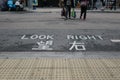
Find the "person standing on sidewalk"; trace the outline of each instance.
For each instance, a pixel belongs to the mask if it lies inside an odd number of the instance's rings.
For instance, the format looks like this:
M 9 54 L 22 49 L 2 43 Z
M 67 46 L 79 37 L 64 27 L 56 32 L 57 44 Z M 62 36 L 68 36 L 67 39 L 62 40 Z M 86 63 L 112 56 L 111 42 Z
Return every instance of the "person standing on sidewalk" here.
M 68 13 L 69 15 L 69 19 L 71 19 L 71 8 L 74 7 L 74 1 L 72 0 L 64 0 L 64 4 L 66 9 L 66 15 L 65 16 L 67 20 L 68 18 Z
M 97 9 L 96 4 L 97 0 L 93 0 L 93 8 L 91 9 Z
M 65 13 L 66 15 L 65 11 L 66 13 L 64 5 L 64 0 L 59 0 L 59 5 L 58 3 L 59 7 L 63 8 L 62 9 L 61 12 L 61 16 L 64 16 L 65 18 Z
M 112 4 L 110 9 L 112 10 L 114 8 L 115 11 L 116 9 L 116 0 L 112 0 L 113 4 Z
M 88 0 L 79 0 L 80 2 L 81 8 L 80 19 L 82 19 L 82 16 L 84 21 L 86 19 L 86 15 L 87 11 Z
M 48 7 L 47 0 L 43 0 L 43 7 Z

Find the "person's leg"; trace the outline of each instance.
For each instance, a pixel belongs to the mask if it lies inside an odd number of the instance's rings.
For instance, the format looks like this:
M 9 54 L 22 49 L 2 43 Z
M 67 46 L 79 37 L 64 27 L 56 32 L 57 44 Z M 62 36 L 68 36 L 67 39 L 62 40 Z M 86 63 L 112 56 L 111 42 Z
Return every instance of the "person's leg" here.
M 92 0 L 89 0 L 89 4 L 88 5 L 90 9 L 93 9 L 92 4 Z
M 65 16 L 67 20 L 68 16 L 67 18 L 68 15 L 68 6 L 66 6 L 66 15 Z
M 97 9 L 96 4 L 97 0 L 93 0 L 93 9 Z
M 85 21 L 86 17 L 87 7 L 84 7 L 84 18 L 83 18 Z
M 105 4 L 104 0 L 100 0 L 102 4 L 102 8 L 103 6 L 104 8 Z
M 116 0 L 115 0 L 113 4 L 114 8 L 115 11 L 116 9 Z
M 71 17 L 71 7 L 69 5 L 69 20 Z
M 110 5 L 110 10 L 114 9 L 113 8 L 113 4 Z
M 110 9 L 112 10 L 114 8 L 115 11 L 116 9 L 116 7 L 115 9 L 116 5 L 114 1 L 113 4 L 112 4 Z
M 95 2 L 93 2 L 92 10 L 93 9 L 95 8 Z
M 81 10 L 80 19 L 82 19 L 82 17 L 84 10 L 82 6 L 81 5 Z

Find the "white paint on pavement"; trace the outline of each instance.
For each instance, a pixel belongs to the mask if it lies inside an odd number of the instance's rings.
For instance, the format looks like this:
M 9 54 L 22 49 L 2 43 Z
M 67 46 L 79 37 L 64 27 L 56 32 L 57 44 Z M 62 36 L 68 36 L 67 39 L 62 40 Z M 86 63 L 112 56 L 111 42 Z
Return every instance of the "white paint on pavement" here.
M 111 39 L 111 42 L 118 43 L 120 42 L 120 39 Z

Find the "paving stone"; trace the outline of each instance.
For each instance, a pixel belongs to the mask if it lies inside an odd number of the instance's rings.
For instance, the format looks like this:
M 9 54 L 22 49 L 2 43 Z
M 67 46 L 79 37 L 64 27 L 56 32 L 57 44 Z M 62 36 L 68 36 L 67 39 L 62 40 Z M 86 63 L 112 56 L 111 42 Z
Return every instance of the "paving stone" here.
M 97 59 L 84 58 L 86 59 L 78 58 L 68 58 L 70 59 L 64 58 L 30 58 L 26 59 L 24 58 L 22 59 L 0 59 L 0 80 L 119 80 L 120 78 L 120 69 L 119 65 L 120 59 L 118 58 L 107 58 L 101 59 L 95 58 Z

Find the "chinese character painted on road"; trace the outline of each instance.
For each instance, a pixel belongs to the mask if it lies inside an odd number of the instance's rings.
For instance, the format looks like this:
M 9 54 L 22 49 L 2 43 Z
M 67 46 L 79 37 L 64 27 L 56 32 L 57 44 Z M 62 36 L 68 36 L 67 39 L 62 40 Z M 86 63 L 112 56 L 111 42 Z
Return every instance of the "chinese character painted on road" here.
M 73 50 L 73 49 L 81 51 L 79 50 L 86 50 L 84 43 L 73 41 L 75 42 L 69 44 L 72 44 L 70 48 L 69 49 L 69 50 Z
M 53 41 L 49 40 L 50 41 L 43 41 L 37 42 L 37 46 L 39 46 L 31 49 L 33 50 L 53 50 L 53 49 L 49 47 L 53 45 Z

